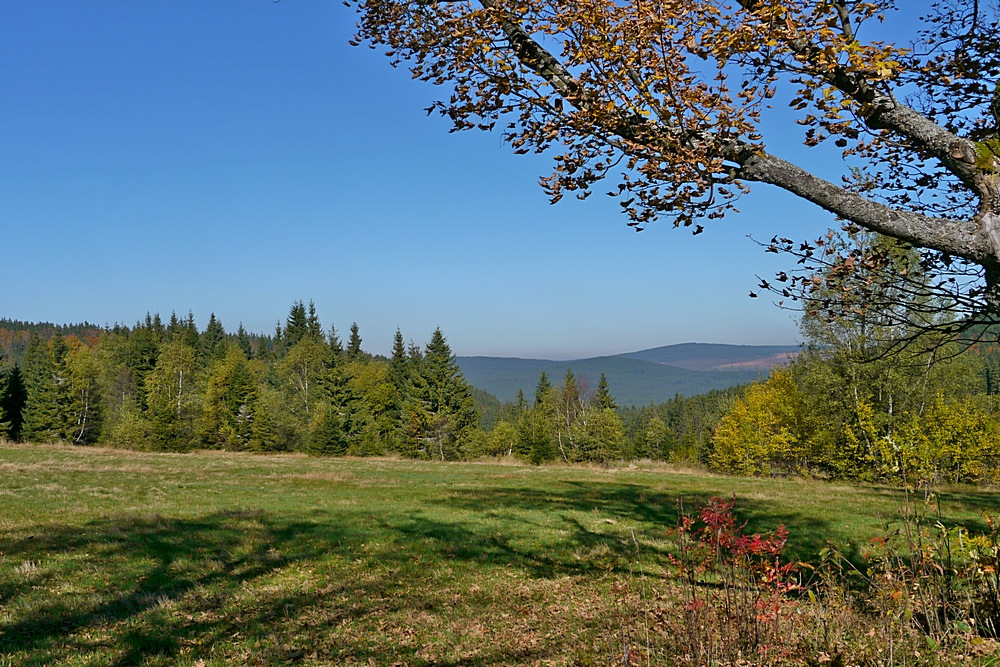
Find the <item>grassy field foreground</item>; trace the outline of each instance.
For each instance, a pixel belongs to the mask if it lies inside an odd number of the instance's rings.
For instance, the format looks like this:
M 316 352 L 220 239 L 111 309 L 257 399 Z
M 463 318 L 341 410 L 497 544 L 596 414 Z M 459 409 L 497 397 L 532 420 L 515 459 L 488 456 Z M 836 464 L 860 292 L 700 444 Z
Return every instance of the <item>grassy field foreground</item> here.
M 632 635 L 653 650 L 670 639 L 639 607 L 654 603 L 669 586 L 664 577 L 679 498 L 692 509 L 712 496 L 737 496 L 737 513 L 756 532 L 788 525 L 790 558 L 808 560 L 829 543 L 855 556 L 898 510 L 899 499 L 893 490 L 796 481 L 735 479 L 646 469 L 608 470 L 492 464 L 330 459 L 217 453 L 155 454 L 100 449 L 0 444 L 0 665 L 123 665 L 336 664 L 419 665 L 612 664 Z M 977 527 L 984 511 L 1000 512 L 1000 502 L 994 493 L 968 491 L 942 494 L 947 518 Z

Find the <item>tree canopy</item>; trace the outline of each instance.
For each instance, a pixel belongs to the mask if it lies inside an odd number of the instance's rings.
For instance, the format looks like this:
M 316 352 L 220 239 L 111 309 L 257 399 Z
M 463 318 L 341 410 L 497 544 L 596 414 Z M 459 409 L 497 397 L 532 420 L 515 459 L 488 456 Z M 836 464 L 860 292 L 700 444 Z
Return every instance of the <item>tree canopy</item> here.
M 725 216 L 754 183 L 771 184 L 809 201 L 843 219 L 848 230 L 861 228 L 900 240 L 921 250 L 921 289 L 935 291 L 941 308 L 962 317 L 1000 312 L 1000 8 L 996 0 L 923 0 L 898 8 L 895 0 L 655 0 L 576 0 L 352 0 L 360 16 L 355 42 L 385 48 L 394 65 L 406 62 L 414 77 L 451 90 L 427 109 L 452 119 L 454 130 L 499 128 L 515 151 L 553 154 L 555 170 L 541 182 L 555 202 L 569 192 L 586 199 L 600 182 L 619 203 L 630 225 L 639 229 L 662 217 L 700 232 L 705 221 Z M 804 243 L 775 237 L 767 249 L 797 253 L 804 266 L 839 267 L 826 284 L 849 292 L 855 269 L 893 271 L 877 255 L 825 250 L 828 238 Z M 805 145 L 833 151 L 840 174 L 826 174 L 829 159 L 799 165 L 769 149 L 770 132 L 785 134 L 800 129 Z M 906 12 L 923 13 L 923 27 L 895 44 L 879 39 L 880 24 Z M 811 299 L 815 272 L 780 273 L 778 293 L 793 298 Z M 819 305 L 836 309 L 844 304 L 824 298 Z M 787 104 L 793 112 L 776 113 L 772 106 Z

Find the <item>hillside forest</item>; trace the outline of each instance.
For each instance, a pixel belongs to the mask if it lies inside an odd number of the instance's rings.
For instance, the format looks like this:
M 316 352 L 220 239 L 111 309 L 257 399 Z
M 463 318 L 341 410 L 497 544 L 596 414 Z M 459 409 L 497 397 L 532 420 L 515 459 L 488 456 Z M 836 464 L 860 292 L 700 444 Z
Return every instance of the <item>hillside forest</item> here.
M 390 358 L 366 353 L 356 323 L 343 342 L 335 328 L 323 328 L 313 304 L 297 301 L 271 335 L 228 332 L 214 314 L 200 331 L 192 314 L 164 322 L 155 314 L 132 326 L 56 325 L 0 320 L 0 345 L 4 355 L 0 380 L 0 437 L 15 441 L 52 442 L 176 452 L 205 449 L 454 460 L 509 456 L 539 464 L 547 461 L 606 463 L 644 459 L 696 466 L 737 475 L 799 475 L 869 481 L 931 480 L 953 483 L 989 483 L 1000 477 L 1000 364 L 991 349 L 957 342 L 909 347 L 899 354 L 874 323 L 802 321 L 804 349 L 790 366 L 774 370 L 765 381 L 641 407 L 619 407 L 603 374 L 595 387 L 569 369 L 563 378 L 539 377 L 535 390 L 507 404 L 467 383 L 440 328 L 424 346 L 406 342 L 397 329 Z

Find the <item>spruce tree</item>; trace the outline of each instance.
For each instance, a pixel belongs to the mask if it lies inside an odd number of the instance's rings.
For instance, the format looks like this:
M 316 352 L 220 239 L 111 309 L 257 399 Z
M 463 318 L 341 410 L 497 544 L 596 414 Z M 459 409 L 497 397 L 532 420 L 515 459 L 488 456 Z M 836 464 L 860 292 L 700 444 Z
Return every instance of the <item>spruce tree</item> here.
M 222 359 L 216 362 L 210 370 L 204 397 L 200 428 L 200 435 L 203 443 L 210 447 L 241 450 L 249 448 L 253 433 L 253 423 L 259 395 L 256 379 L 246 359 L 237 346 L 229 345 Z
M 271 344 L 267 353 L 267 359 L 271 361 L 283 358 L 287 348 L 282 325 L 280 320 L 276 322 L 274 334 L 271 339 Z
M 602 371 L 599 381 L 595 400 L 596 404 L 599 409 L 606 409 L 617 410 L 618 408 L 610 392 L 609 385 L 604 373 Z
M 190 309 L 187 317 L 183 324 L 182 335 L 184 343 L 196 349 L 200 337 L 193 313 Z
M 395 333 L 392 354 L 389 364 L 388 378 L 395 390 L 396 399 L 391 409 L 391 420 L 398 426 L 404 402 L 409 391 L 407 355 L 401 331 L 398 327 Z
M 58 389 L 55 377 L 55 365 L 48 345 L 36 336 L 32 335 L 27 348 L 24 363 L 24 381 L 26 393 L 26 402 L 23 414 L 22 438 L 31 442 L 46 442 L 60 439 L 60 411 L 58 403 Z
M 255 355 L 254 354 L 251 339 L 242 322 L 240 322 L 237 333 L 237 343 L 241 350 L 248 359 L 253 359 Z
M 311 420 L 306 447 L 309 453 L 320 455 L 341 456 L 347 453 L 348 441 L 340 416 L 334 405 L 322 404 L 314 413 Z
M 471 391 L 441 330 L 437 328 L 425 348 L 423 360 L 423 375 L 426 382 L 426 390 L 423 397 L 430 419 L 428 434 L 437 449 L 431 454 L 442 459 L 460 457 L 463 448 L 468 442 L 473 430 L 477 428 L 479 419 Z
M 347 348 L 347 356 L 348 360 L 355 360 L 360 358 L 363 354 L 361 347 L 362 339 L 359 333 L 358 323 L 353 322 L 350 331 L 350 335 Z
M 166 339 L 171 340 L 181 337 L 183 334 L 183 324 L 176 315 L 176 311 L 172 311 L 170 319 L 166 329 Z
M 291 307 L 286 322 L 284 333 L 285 344 L 289 349 L 309 333 L 309 325 L 306 310 L 304 303 L 300 300 L 295 302 Z
M 210 318 L 205 330 L 200 336 L 199 345 L 199 356 L 204 364 L 221 358 L 225 352 L 224 341 L 225 343 L 225 331 L 221 322 L 218 320 L 213 311 L 210 315 Z
M 0 369 L 0 437 L 13 441 L 20 441 L 26 394 L 22 374 L 19 367 L 11 366 Z
M 390 360 L 390 378 L 393 384 L 401 395 L 405 393 L 406 387 L 407 365 L 407 355 L 402 334 L 398 327 L 395 333 L 391 359 Z
M 158 312 L 154 314 L 151 325 L 151 329 L 157 336 L 161 341 L 164 337 L 165 333 L 165 328 L 163 324 L 162 319 Z
M 317 315 L 313 300 L 310 299 L 308 307 L 307 324 L 307 333 L 313 340 L 319 342 L 323 341 L 323 330 Z
M 344 354 L 343 346 L 341 341 L 334 326 L 331 325 L 328 337 L 328 345 L 330 349 L 332 357 L 332 362 L 334 365 L 341 360 Z
M 551 383 L 545 371 L 542 371 L 536 386 L 534 398 L 534 405 L 538 406 L 543 404 L 552 387 Z

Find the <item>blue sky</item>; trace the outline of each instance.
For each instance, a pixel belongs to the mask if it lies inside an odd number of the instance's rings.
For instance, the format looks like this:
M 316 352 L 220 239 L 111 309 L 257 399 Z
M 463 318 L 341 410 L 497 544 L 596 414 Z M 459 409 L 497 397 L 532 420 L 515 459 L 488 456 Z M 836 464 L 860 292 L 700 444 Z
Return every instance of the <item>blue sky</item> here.
M 422 111 L 443 90 L 413 81 L 376 51 L 348 46 L 356 16 L 339 2 L 246 0 L 116 3 L 6 0 L 0 11 L 0 317 L 61 322 L 132 323 L 149 312 L 193 311 L 201 327 L 213 311 L 227 328 L 270 332 L 295 299 L 314 300 L 321 320 L 343 332 L 356 320 L 368 351 L 388 353 L 395 328 L 420 344 L 440 325 L 457 354 L 565 358 L 610 354 L 687 341 L 762 344 L 795 343 L 798 331 L 792 316 L 764 299 L 747 298 L 759 275 L 768 277 L 791 261 L 765 254 L 745 236 L 813 238 L 832 222 L 814 207 L 761 187 L 739 205 L 743 213 L 709 225 L 699 237 L 664 223 L 636 235 L 608 197 L 550 205 L 536 180 L 550 170 L 542 156 L 514 156 L 495 133 L 447 133 L 447 123 Z

